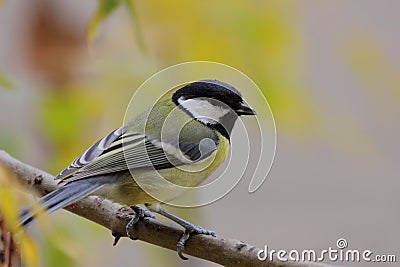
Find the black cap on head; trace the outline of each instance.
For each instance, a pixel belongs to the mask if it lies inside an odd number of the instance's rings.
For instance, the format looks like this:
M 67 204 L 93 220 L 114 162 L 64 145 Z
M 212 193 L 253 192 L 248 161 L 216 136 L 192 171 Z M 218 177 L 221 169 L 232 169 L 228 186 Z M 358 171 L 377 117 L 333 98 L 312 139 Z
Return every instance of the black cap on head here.
M 234 110 L 240 109 L 241 104 L 243 101 L 241 94 L 237 89 L 230 85 L 226 83 L 216 80 L 201 80 L 189 84 L 176 91 L 172 97 L 173 101 L 178 105 L 178 98 L 186 99 L 184 100 L 195 98 L 208 98 L 220 101 L 224 103 L 230 107 Z

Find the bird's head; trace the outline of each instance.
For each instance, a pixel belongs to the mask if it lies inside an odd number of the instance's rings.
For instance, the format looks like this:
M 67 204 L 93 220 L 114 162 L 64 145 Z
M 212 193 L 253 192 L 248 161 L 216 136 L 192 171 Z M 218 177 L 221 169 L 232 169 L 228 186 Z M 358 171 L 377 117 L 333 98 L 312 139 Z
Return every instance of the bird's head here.
M 192 117 L 201 123 L 213 128 L 219 128 L 221 131 L 221 126 L 225 129 L 223 133 L 224 135 L 228 134 L 229 135 L 238 116 L 245 115 L 255 115 L 256 111 L 245 103 L 240 92 L 232 86 L 226 83 L 216 80 L 200 80 L 202 81 L 193 82 L 182 87 L 175 92 L 172 96 L 172 100 L 178 107 L 182 109 Z

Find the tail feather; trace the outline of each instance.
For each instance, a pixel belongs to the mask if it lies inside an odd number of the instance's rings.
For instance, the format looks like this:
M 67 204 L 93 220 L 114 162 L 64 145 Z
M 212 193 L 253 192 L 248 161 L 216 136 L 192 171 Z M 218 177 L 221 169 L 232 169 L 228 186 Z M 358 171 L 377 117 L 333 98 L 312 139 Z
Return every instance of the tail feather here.
M 78 180 L 65 185 L 58 189 L 44 196 L 38 200 L 41 207 L 40 211 L 32 212 L 30 208 L 25 208 L 20 211 L 20 225 L 24 227 L 28 227 L 32 223 L 34 219 L 38 214 L 42 212 L 51 213 L 57 210 L 65 207 L 89 195 L 103 186 L 105 184 L 99 183 L 95 183 L 88 179 L 84 180 Z

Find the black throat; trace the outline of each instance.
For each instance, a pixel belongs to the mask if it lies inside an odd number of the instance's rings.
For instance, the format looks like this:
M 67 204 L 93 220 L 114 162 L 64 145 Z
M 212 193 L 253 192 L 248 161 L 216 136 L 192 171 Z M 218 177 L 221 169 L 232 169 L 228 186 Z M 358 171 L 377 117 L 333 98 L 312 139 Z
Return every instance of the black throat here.
M 215 121 L 214 123 L 207 123 L 203 121 L 196 119 L 196 120 L 210 128 L 217 131 L 223 136 L 230 142 L 230 136 L 232 132 L 233 127 L 238 117 L 238 115 L 236 114 L 232 114 L 230 111 L 229 113 L 222 117 L 219 122 Z

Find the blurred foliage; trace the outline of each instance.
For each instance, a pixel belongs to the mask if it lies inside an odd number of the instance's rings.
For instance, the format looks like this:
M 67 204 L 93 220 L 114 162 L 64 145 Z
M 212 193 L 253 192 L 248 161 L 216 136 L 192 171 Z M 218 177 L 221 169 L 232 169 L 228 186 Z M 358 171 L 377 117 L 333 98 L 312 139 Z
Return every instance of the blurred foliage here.
M 66 164 L 66 159 L 72 159 L 85 150 L 87 145 L 82 144 L 81 140 L 85 139 L 85 135 L 93 136 L 93 132 L 97 127 L 94 121 L 100 120 L 99 115 L 102 111 L 101 100 L 92 92 L 75 88 L 69 91 L 66 87 L 66 90 L 55 90 L 44 96 L 38 109 L 39 125 L 41 125 L 43 130 L 42 133 L 46 140 L 51 140 L 51 148 L 57 155 L 61 150 L 63 157 L 55 157 L 49 164 L 49 170 L 57 172 L 61 170 Z M 79 99 L 76 98 L 79 94 Z
M 192 60 L 205 60 L 221 62 L 241 70 L 252 79 L 262 90 L 271 106 L 279 127 L 290 127 L 290 131 L 281 131 L 285 134 L 291 133 L 295 135 L 304 131 L 308 133 L 310 129 L 306 129 L 299 124 L 300 118 L 307 117 L 312 125 L 318 122 L 318 115 L 313 108 L 311 96 L 303 93 L 304 91 L 298 77 L 293 74 L 301 68 L 298 58 L 303 44 L 295 25 L 291 23 L 291 17 L 296 16 L 296 4 L 288 1 L 237 1 L 233 2 L 221 1 L 170 1 L 168 2 L 137 2 L 140 23 L 143 27 L 146 45 L 154 56 L 169 65 Z M 168 12 L 157 12 L 157 10 L 167 10 Z
M 12 83 L 4 74 L 0 72 L 0 88 L 8 89 L 12 89 L 14 87 Z
M 398 69 L 391 61 L 390 55 L 386 54 L 384 50 L 382 50 L 378 41 L 368 36 L 360 35 L 352 36 L 349 40 L 343 47 L 343 54 L 342 52 L 343 59 L 356 75 L 361 82 L 365 85 L 365 88 L 374 88 L 379 87 L 387 89 L 393 94 L 389 99 L 397 100 L 400 99 L 400 81 L 398 73 Z
M 87 34 L 87 38 L 90 43 L 96 36 L 101 23 L 121 4 L 125 4 L 131 12 L 133 15 L 133 1 L 129 0 L 99 0 L 98 3 L 97 9 L 95 13 L 90 20 L 88 27 Z
M 19 250 L 21 250 L 21 255 L 24 266 L 31 267 L 39 266 L 38 263 L 38 257 L 36 245 L 26 233 L 20 229 L 17 229 L 18 221 L 18 217 L 17 212 L 21 206 L 21 193 L 22 189 L 21 185 L 17 183 L 13 173 L 8 170 L 3 164 L 0 164 L 0 195 L 1 199 L 0 204 L 0 220 L 2 220 L 5 226 L 0 234 L 2 236 L 1 241 L 4 242 L 3 246 L 7 248 L 7 240 L 16 240 L 11 242 L 11 244 L 16 243 Z M 5 256 L 7 261 L 14 262 L 20 260 L 19 252 L 14 249 L 16 248 L 11 248 L 13 253 Z M 7 229 L 11 235 L 10 239 L 5 238 Z M 8 256 L 12 257 L 11 259 L 7 259 Z
M 5 253 L 6 263 L 9 259 L 13 264 L 10 266 L 19 266 L 18 262 L 22 259 L 23 266 L 29 267 L 42 266 L 57 266 L 64 267 L 77 265 L 75 260 L 85 255 L 85 247 L 89 246 L 96 247 L 92 242 L 96 240 L 100 227 L 92 223 L 76 223 L 76 217 L 75 222 L 71 224 L 68 220 L 59 221 L 53 225 L 47 216 L 39 216 L 36 220 L 36 226 L 40 227 L 42 238 L 35 237 L 34 239 L 30 238 L 26 231 L 18 228 L 18 217 L 17 213 L 22 207 L 26 207 L 32 198 L 30 195 L 22 194 L 27 190 L 19 184 L 16 177 L 5 166 L 0 163 L 0 234 L 1 238 L 0 247 L 0 252 L 3 250 L 7 252 L 11 249 L 11 253 Z M 80 231 L 84 231 L 86 235 L 77 235 Z M 7 259 L 8 255 L 13 258 Z M 8 234 L 10 238 L 6 238 Z

